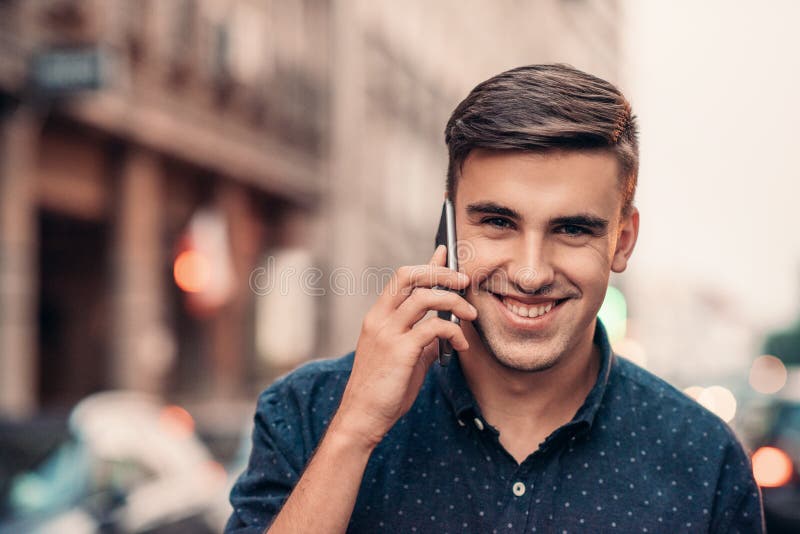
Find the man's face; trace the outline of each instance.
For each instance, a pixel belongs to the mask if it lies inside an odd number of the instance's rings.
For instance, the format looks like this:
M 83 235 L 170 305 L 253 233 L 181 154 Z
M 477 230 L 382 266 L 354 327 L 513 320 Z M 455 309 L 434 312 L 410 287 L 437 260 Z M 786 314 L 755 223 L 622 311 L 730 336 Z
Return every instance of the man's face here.
M 619 168 L 615 157 L 607 152 L 558 152 L 543 154 L 506 151 L 472 150 L 462 166 L 455 202 L 460 270 L 470 276 L 471 282 L 465 298 L 478 309 L 478 319 L 463 326 L 472 352 L 485 353 L 506 368 L 527 371 L 543 370 L 552 367 L 579 345 L 590 346 L 594 320 L 604 298 L 611 270 L 622 273 L 633 249 L 638 231 L 638 211 L 620 221 L 621 195 L 618 185 Z M 552 307 L 538 317 L 541 307 Z

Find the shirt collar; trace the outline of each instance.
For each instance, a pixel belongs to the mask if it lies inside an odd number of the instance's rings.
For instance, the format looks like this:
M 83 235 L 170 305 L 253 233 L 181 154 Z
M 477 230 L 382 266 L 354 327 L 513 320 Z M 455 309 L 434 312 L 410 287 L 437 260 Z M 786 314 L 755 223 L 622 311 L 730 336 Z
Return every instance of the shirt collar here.
M 587 430 L 591 427 L 604 395 L 614 360 L 614 355 L 609 342 L 606 330 L 599 318 L 597 318 L 594 335 L 593 343 L 598 346 L 601 358 L 597 380 L 587 396 L 584 402 L 570 422 L 565 426 L 574 427 L 578 430 Z M 435 372 L 440 385 L 445 396 L 451 405 L 457 418 L 461 421 L 468 420 L 480 413 L 478 405 L 465 379 L 458 357 L 456 352 L 451 360 L 449 365 L 444 367 L 436 365 Z

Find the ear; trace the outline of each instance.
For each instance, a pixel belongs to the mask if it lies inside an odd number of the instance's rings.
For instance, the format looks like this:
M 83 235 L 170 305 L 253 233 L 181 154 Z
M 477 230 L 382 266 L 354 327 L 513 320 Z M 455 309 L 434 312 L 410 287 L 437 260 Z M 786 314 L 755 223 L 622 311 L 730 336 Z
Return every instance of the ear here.
M 639 227 L 639 213 L 637 207 L 632 207 L 631 212 L 628 216 L 621 221 L 614 253 L 611 265 L 611 270 L 616 273 L 621 273 L 626 269 L 628 260 L 632 254 L 637 240 Z

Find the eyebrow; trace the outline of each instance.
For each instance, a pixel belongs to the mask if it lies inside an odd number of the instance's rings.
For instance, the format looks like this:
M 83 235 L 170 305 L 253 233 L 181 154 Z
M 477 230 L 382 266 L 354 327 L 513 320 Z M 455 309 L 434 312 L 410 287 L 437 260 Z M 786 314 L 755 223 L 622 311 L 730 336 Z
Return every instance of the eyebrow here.
M 551 226 L 560 225 L 572 225 L 581 226 L 602 232 L 606 230 L 609 224 L 608 220 L 586 212 L 570 215 L 560 216 L 550 219 L 549 223 Z M 489 201 L 470 204 L 465 208 L 469 215 L 476 215 L 491 214 L 504 216 L 516 220 L 521 220 L 524 218 L 518 212 L 512 209 L 494 202 Z
M 574 215 L 557 217 L 550 220 L 550 225 L 572 225 L 581 226 L 601 232 L 606 230 L 608 226 L 608 220 L 588 213 L 580 213 Z
M 520 220 L 523 218 L 519 213 L 512 209 L 493 202 L 489 201 L 487 202 L 481 202 L 470 204 L 466 207 L 466 211 L 470 215 L 492 214 L 505 216 L 514 219 Z

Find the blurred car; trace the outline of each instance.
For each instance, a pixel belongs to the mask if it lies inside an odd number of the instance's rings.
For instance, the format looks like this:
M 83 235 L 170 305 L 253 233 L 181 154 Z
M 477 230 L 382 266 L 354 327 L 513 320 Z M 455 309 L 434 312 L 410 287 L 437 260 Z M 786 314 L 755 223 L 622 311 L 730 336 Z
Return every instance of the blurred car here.
M 44 445 L 39 448 L 40 459 L 33 452 L 28 455 L 29 466 L 11 475 L 3 487 L 0 523 L 0 533 L 24 532 L 37 533 L 62 532 L 77 533 L 190 533 L 220 532 L 224 523 L 219 504 L 227 489 L 227 475 L 223 467 L 214 460 L 195 434 L 192 416 L 179 406 L 165 406 L 145 394 L 130 392 L 104 392 L 87 397 L 74 408 L 60 434 L 50 436 L 50 451 Z M 16 448 L 16 466 L 25 457 L 24 450 Z M 5 473 L 10 474 L 12 462 L 5 458 Z M 8 426 L 3 433 L 8 442 Z M 3 456 L 9 456 L 7 447 Z
M 763 431 L 754 441 L 752 460 L 754 475 L 762 490 L 767 528 L 769 534 L 795 533 L 800 532 L 800 370 L 791 370 L 785 387 L 760 408 L 759 416 L 763 421 Z

